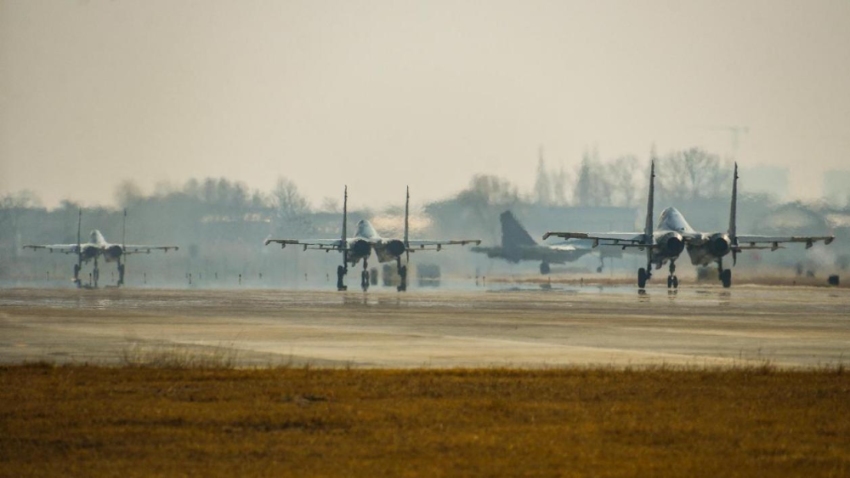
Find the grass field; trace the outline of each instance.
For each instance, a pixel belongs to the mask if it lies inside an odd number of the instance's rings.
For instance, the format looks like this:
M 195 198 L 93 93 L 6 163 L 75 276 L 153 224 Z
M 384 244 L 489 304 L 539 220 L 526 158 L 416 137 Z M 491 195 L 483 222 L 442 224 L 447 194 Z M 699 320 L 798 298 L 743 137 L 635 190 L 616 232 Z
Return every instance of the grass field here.
M 850 472 L 850 376 L 840 368 L 814 371 L 780 371 L 766 365 L 752 368 L 611 370 L 607 369 L 398 371 L 291 368 L 243 370 L 226 367 L 119 367 L 21 365 L 0 367 L 0 476 L 437 476 L 458 475 L 621 476 L 847 476 Z

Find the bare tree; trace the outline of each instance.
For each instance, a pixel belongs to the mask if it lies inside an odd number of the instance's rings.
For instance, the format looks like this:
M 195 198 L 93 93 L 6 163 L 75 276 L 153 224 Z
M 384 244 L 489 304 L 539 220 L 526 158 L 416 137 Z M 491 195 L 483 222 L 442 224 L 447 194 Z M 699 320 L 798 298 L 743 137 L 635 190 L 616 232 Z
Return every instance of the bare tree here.
M 538 204 L 546 206 L 552 204 L 552 189 L 549 174 L 546 169 L 545 162 L 541 152 L 538 163 L 537 172 L 534 189 L 535 200 Z
M 590 206 L 610 206 L 613 185 L 607 176 L 607 169 L 598 159 L 598 153 L 594 152 L 592 157 L 589 153 L 585 152 L 580 166 L 577 173 L 576 182 L 574 189 L 574 201 L 576 205 L 585 207 Z
M 731 168 L 721 163 L 719 156 L 707 152 L 699 148 L 692 148 L 687 150 L 672 153 L 660 159 L 657 169 L 657 188 L 670 200 L 692 200 L 725 197 L 729 195 Z
M 336 213 L 341 212 L 340 204 L 338 198 L 328 197 L 323 197 L 321 205 L 319 210 L 325 212 Z
M 569 180 L 568 174 L 564 169 L 562 164 L 558 171 L 552 175 L 551 183 L 552 183 L 553 198 L 555 203 L 562 206 L 568 204 L 567 191 L 567 184 Z
M 276 211 L 276 225 L 275 229 L 279 232 L 305 232 L 310 229 L 310 221 L 309 219 L 310 209 L 308 201 L 300 194 L 297 187 L 294 182 L 286 178 L 281 177 L 277 181 L 272 193 L 271 198 L 272 204 Z
M 132 207 L 140 201 L 144 199 L 144 193 L 134 180 L 126 179 L 121 181 L 117 187 L 116 187 L 114 195 L 119 207 L 124 208 Z
M 517 187 L 513 185 L 510 181 L 493 175 L 475 175 L 470 182 L 470 186 L 457 196 L 461 203 L 477 203 L 485 205 L 509 205 L 514 204 L 519 201 L 519 195 Z
M 625 155 L 617 158 L 607 164 L 605 169 L 608 180 L 611 184 L 612 199 L 611 200 L 612 204 L 627 207 L 631 207 L 635 205 L 637 194 L 637 182 L 639 179 L 639 162 L 637 157 L 633 155 Z

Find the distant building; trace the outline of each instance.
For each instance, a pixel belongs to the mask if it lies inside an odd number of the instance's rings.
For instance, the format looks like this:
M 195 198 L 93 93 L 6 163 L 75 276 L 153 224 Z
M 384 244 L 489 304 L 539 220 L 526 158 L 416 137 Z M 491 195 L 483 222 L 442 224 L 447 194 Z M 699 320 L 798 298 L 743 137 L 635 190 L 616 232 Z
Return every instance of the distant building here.
M 789 172 L 787 168 L 773 166 L 757 165 L 759 166 L 741 168 L 740 176 L 741 192 L 745 194 L 765 194 L 780 202 L 784 202 L 788 199 L 789 187 Z
M 833 205 L 842 206 L 850 204 L 850 170 L 832 170 L 824 172 L 823 187 L 823 197 Z

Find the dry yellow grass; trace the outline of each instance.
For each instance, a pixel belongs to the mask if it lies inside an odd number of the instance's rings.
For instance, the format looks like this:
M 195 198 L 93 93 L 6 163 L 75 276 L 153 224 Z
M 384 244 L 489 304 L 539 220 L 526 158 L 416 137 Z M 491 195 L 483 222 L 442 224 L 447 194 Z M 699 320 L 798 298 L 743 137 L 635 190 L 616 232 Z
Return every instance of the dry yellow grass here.
M 0 367 L 0 476 L 440 476 L 455 475 L 616 476 L 847 476 L 850 472 L 850 376 L 841 369 L 813 371 L 779 371 L 768 366 L 721 370 L 660 368 L 641 370 L 575 369 L 557 370 L 453 370 L 441 371 L 335 370 L 300 368 L 250 370 L 196 367 L 122 367 L 28 365 Z

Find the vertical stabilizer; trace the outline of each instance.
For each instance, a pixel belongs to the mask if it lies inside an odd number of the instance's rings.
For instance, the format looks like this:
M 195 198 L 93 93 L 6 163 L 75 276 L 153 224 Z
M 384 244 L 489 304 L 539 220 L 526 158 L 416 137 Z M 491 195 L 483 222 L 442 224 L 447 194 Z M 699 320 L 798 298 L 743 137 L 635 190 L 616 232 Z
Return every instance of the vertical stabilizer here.
M 78 215 L 78 221 L 77 242 L 77 252 L 81 254 L 81 223 L 82 209 L 80 209 Z
M 500 216 L 502 236 L 502 247 L 507 249 L 525 246 L 535 246 L 537 244 L 527 231 L 510 211 L 505 211 Z
M 122 251 L 126 249 L 126 224 L 127 212 L 126 207 L 123 211 L 122 233 Z
M 409 201 L 410 197 L 409 192 L 409 186 L 407 186 L 406 193 L 405 211 L 404 222 L 404 237 L 403 237 L 405 249 L 406 253 L 409 261 Z
M 644 244 L 647 244 L 646 250 L 648 271 L 652 262 L 652 256 L 654 239 L 653 235 L 654 207 L 654 181 L 655 175 L 654 160 L 652 160 L 649 182 L 649 189 L 647 207 L 647 211 L 645 227 L 645 231 Z
M 347 265 L 347 186 L 346 184 L 344 191 L 343 215 L 342 224 L 341 241 L 340 246 L 343 253 L 343 263 Z
M 732 196 L 730 210 L 730 219 L 728 233 L 732 246 L 733 265 L 736 265 L 737 255 L 737 248 L 738 244 L 737 235 L 736 219 L 737 199 L 737 194 L 738 168 L 737 161 L 734 166 L 733 181 Z
M 404 244 L 407 248 L 409 244 L 409 201 L 410 197 L 409 192 L 409 185 L 406 192 L 405 214 L 404 221 Z
M 655 176 L 654 167 L 654 159 L 651 163 L 651 169 L 649 181 L 649 188 L 646 219 L 645 230 L 645 243 L 649 244 L 652 242 L 654 214 L 654 180 Z

